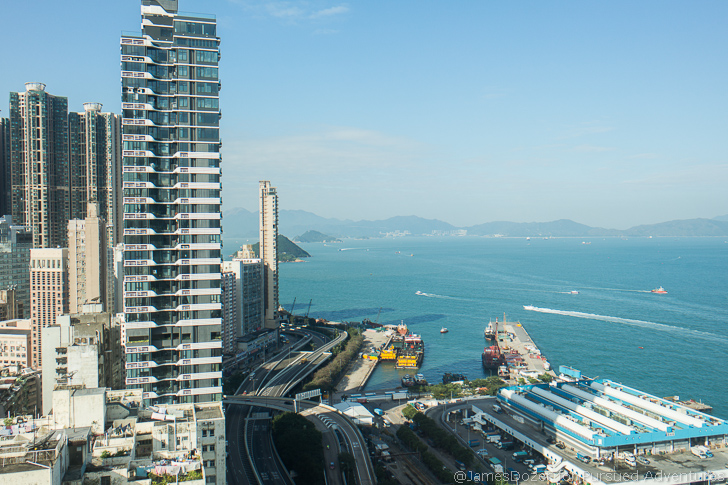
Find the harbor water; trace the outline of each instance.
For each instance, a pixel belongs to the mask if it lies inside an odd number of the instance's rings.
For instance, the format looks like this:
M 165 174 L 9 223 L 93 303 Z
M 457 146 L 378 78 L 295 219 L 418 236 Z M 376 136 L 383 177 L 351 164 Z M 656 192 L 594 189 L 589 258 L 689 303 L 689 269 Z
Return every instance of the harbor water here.
M 728 351 L 728 288 L 728 242 L 721 238 L 550 238 L 405 237 L 346 241 L 339 244 L 301 244 L 313 257 L 302 263 L 280 264 L 280 303 L 289 310 L 296 297 L 295 315 L 305 314 L 311 302 L 310 316 L 339 321 L 360 321 L 365 318 L 387 324 L 406 323 L 411 332 L 422 334 L 427 351 L 420 371 L 431 382 L 439 382 L 444 372 L 459 372 L 471 379 L 487 376 L 481 365 L 485 326 L 492 320 L 520 321 L 554 368 L 567 364 L 592 377 L 602 376 L 656 395 L 701 400 L 714 407 L 713 415 L 728 417 L 728 404 L 724 402 L 728 378 L 722 366 Z M 367 390 L 397 386 L 406 372 L 381 363 L 370 379 Z M 243 241 L 228 240 L 224 251 L 231 254 Z M 668 294 L 654 294 L 650 290 L 663 286 Z M 443 326 L 450 332 L 439 333 Z

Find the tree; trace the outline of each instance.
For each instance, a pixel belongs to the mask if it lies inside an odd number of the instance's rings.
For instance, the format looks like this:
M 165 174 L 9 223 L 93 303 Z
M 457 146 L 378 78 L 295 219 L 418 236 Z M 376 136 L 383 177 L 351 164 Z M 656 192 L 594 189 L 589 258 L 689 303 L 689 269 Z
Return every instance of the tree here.
M 540 380 L 546 383 L 550 383 L 553 379 L 553 377 L 551 374 L 547 373 L 544 373 L 538 376 Z
M 273 418 L 272 429 L 275 446 L 287 468 L 295 470 L 302 483 L 324 484 L 324 461 L 322 435 L 306 418 L 294 413 L 287 412 Z
M 401 412 L 404 417 L 410 420 L 411 420 L 418 411 L 410 404 L 409 404 L 403 408 Z
M 356 469 L 356 464 L 354 456 L 350 453 L 346 452 L 340 452 L 338 458 L 341 470 L 345 475 L 347 483 L 354 483 L 354 473 Z

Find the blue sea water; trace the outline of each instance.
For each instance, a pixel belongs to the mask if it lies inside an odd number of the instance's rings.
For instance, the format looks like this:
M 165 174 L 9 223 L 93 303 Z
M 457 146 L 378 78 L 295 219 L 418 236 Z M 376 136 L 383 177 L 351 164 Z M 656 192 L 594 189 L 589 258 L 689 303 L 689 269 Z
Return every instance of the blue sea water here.
M 608 378 L 659 396 L 676 395 L 703 401 L 713 406 L 715 415 L 728 418 L 728 375 L 723 367 L 728 353 L 728 287 L 728 242 L 719 238 L 606 238 L 574 239 L 443 237 L 410 237 L 347 241 L 340 244 L 302 244 L 313 256 L 304 263 L 280 264 L 280 303 L 289 310 L 296 297 L 296 314 L 305 314 L 311 299 L 310 315 L 338 321 L 360 321 L 365 318 L 391 324 L 406 323 L 411 331 L 423 335 L 427 352 L 421 371 L 429 381 L 439 382 L 444 372 L 461 372 L 471 379 L 485 376 L 480 358 L 484 345 L 483 330 L 490 320 L 520 321 L 553 366 L 569 365 L 592 377 Z M 384 363 L 376 368 L 367 390 L 395 386 L 405 371 Z M 649 291 L 661 285 L 669 292 L 660 296 Z M 524 306 L 535 306 L 539 311 L 524 310 Z M 448 334 L 440 334 L 441 326 L 450 329 Z

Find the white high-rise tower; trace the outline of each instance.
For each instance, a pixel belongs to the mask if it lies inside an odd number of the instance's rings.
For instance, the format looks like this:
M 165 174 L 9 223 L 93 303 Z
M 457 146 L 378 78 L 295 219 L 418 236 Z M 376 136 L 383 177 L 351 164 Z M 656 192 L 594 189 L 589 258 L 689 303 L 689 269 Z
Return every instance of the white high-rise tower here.
M 278 268 L 277 247 L 278 225 L 278 200 L 276 188 L 271 186 L 270 181 L 260 181 L 259 214 L 260 221 L 259 226 L 260 235 L 259 240 L 260 254 L 264 267 L 264 288 L 265 328 L 278 328 L 280 324 L 278 310 L 279 305 L 278 290 Z
M 138 35 L 123 35 L 121 39 L 122 114 L 124 217 L 123 228 L 124 258 L 125 340 L 127 359 L 126 386 L 143 389 L 143 399 L 155 403 L 188 403 L 220 400 L 222 395 L 221 274 L 221 188 L 219 120 L 219 40 L 214 16 L 179 14 L 177 0 L 142 0 L 142 32 Z

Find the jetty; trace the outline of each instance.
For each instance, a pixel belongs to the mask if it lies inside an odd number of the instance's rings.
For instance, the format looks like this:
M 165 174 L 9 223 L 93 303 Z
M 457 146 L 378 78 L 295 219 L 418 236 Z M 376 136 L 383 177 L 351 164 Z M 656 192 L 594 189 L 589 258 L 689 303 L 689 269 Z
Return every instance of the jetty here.
M 507 321 L 505 314 L 501 323 L 496 320 L 495 325 L 497 331 L 494 335 L 494 339 L 486 343 L 486 348 L 496 345 L 502 356 L 500 360 L 501 364 L 498 369 L 498 374 L 502 379 L 517 383 L 519 379 L 535 378 L 546 373 L 554 377 L 557 375 L 552 370 L 550 364 L 537 346 L 521 323 L 517 321 Z

